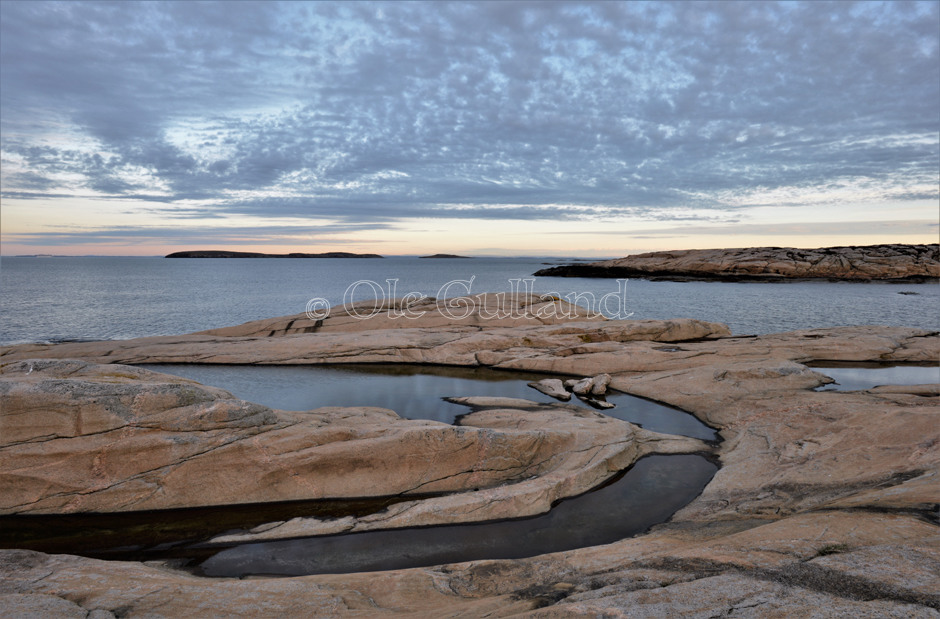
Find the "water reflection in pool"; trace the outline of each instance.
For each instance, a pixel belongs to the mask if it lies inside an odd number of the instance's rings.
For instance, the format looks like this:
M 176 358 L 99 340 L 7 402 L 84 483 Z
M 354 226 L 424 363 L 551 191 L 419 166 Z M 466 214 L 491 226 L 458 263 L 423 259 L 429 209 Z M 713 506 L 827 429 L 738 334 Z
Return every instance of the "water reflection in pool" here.
M 73 522 L 69 517 L 10 517 L 0 524 L 0 538 L 6 534 L 8 547 L 22 547 L 126 560 L 172 559 L 205 576 L 289 575 L 394 569 L 480 559 L 518 558 L 613 542 L 638 534 L 663 521 L 699 495 L 718 467 L 700 454 L 644 457 L 619 478 L 586 494 L 561 501 L 548 513 L 537 517 L 494 522 L 313 537 L 229 546 L 211 545 L 201 541 L 225 531 L 244 530 L 262 522 L 280 521 L 299 516 L 323 518 L 321 505 L 290 504 L 209 508 L 174 513 L 88 514 Z M 544 375 L 484 369 L 388 365 L 358 366 L 269 366 L 147 365 L 148 369 L 178 375 L 228 390 L 238 397 L 284 410 L 307 410 L 324 406 L 379 406 L 395 410 L 404 416 L 450 422 L 468 409 L 442 400 L 446 396 L 503 396 L 552 403 L 556 400 L 526 386 Z M 603 412 L 657 431 L 714 439 L 716 433 L 685 412 L 625 394 L 613 394 L 607 398 L 618 406 Z M 385 507 L 366 500 L 363 514 Z M 357 514 L 352 505 L 329 508 Z
M 894 366 L 888 367 L 860 364 L 854 367 L 846 365 L 835 367 L 813 367 L 814 370 L 834 379 L 837 382 L 819 388 L 819 390 L 832 390 L 845 391 L 864 390 L 883 385 L 905 385 L 940 384 L 940 365 L 928 367 L 920 366 Z
M 442 526 L 293 539 L 242 545 L 223 550 L 202 563 L 199 573 L 207 576 L 238 577 L 249 575 L 293 575 L 398 569 L 481 559 L 513 559 L 614 542 L 643 532 L 653 525 L 664 521 L 699 494 L 718 469 L 714 464 L 698 455 L 656 456 L 642 458 L 622 477 L 601 488 L 558 504 L 547 514 L 531 518 L 476 524 Z
M 545 376 L 540 374 L 490 369 L 437 366 L 364 364 L 336 366 L 272 366 L 173 364 L 151 364 L 139 366 L 155 371 L 184 377 L 227 390 L 237 397 L 278 409 L 299 411 L 328 406 L 376 406 L 393 410 L 403 417 L 453 423 L 456 417 L 467 412 L 465 407 L 443 401 L 443 397 L 488 396 L 522 398 L 539 402 L 558 402 L 526 385 Z M 716 438 L 715 431 L 684 411 L 623 393 L 612 393 L 606 399 L 617 407 L 602 412 L 607 415 L 635 423 L 649 430 L 711 440 Z M 571 402 L 583 406 L 589 406 L 573 397 Z

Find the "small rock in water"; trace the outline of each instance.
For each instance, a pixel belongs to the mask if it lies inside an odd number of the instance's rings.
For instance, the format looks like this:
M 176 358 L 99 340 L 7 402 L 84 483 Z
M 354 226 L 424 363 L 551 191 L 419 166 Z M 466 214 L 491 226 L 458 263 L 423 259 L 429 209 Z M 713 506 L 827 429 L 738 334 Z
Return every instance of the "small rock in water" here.
M 589 377 L 576 381 L 574 385 L 571 386 L 571 390 L 578 395 L 585 395 L 591 392 L 593 385 L 594 379 Z
M 528 386 L 533 388 L 549 396 L 562 401 L 570 401 L 571 395 L 565 388 L 565 384 L 559 379 L 543 379 L 543 380 L 528 383 Z
M 614 408 L 616 405 L 610 402 L 604 400 L 582 395 L 578 395 L 579 399 L 580 399 L 594 408 L 603 410 L 610 409 Z
M 611 380 L 610 375 L 605 373 L 594 377 L 593 379 L 593 384 L 591 390 L 591 394 L 596 395 L 602 395 L 606 394 L 608 386 Z

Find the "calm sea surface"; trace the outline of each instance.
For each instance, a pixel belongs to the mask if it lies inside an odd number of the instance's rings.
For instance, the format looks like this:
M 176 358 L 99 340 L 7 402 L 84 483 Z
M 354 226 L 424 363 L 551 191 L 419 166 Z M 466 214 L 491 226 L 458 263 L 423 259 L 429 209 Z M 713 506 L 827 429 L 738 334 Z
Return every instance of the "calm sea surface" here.
M 189 332 L 265 318 L 304 312 L 309 299 L 322 298 L 333 304 L 342 303 L 347 289 L 358 281 L 372 282 L 355 286 L 354 299 L 389 295 L 388 279 L 398 279 L 393 296 L 414 292 L 431 296 L 460 296 L 469 293 L 510 291 L 513 279 L 533 279 L 533 291 L 565 295 L 582 294 L 580 305 L 590 305 L 590 293 L 597 299 L 609 294 L 601 312 L 637 319 L 689 317 L 727 323 L 737 335 L 845 325 L 879 324 L 940 330 L 940 284 L 780 283 L 653 282 L 630 279 L 620 291 L 617 280 L 533 277 L 534 271 L 562 260 L 531 258 L 420 259 L 411 257 L 376 259 L 172 259 L 137 257 L 107 258 L 7 258 L 0 259 L 0 343 L 80 339 L 118 339 Z M 463 284 L 446 285 L 461 279 Z

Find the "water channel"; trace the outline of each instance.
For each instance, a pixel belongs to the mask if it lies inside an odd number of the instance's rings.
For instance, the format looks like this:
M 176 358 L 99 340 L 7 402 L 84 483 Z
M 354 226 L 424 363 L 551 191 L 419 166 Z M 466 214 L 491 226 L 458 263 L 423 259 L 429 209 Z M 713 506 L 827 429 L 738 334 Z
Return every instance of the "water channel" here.
M 0 547 L 18 547 L 123 560 L 168 560 L 194 573 L 211 577 L 281 576 L 404 568 L 478 559 L 517 558 L 607 543 L 636 535 L 665 520 L 699 494 L 717 470 L 716 464 L 701 455 L 648 456 L 598 489 L 558 502 L 549 513 L 534 517 L 493 522 L 369 532 L 236 544 L 214 544 L 206 541 L 223 533 L 244 532 L 260 524 L 304 516 L 326 518 L 375 513 L 397 502 L 421 497 L 381 497 L 350 501 L 308 501 L 130 513 L 0 517 Z M 148 369 L 188 378 L 228 390 L 238 397 L 283 410 L 306 410 L 326 406 L 377 406 L 394 410 L 403 416 L 456 424 L 468 408 L 441 399 L 462 396 L 502 396 L 551 403 L 558 402 L 526 385 L 545 375 L 487 369 L 392 365 L 300 366 L 147 365 Z M 656 431 L 716 441 L 716 432 L 681 410 L 623 393 L 610 393 L 606 399 L 617 406 L 603 412 Z M 571 404 L 589 406 L 573 397 Z

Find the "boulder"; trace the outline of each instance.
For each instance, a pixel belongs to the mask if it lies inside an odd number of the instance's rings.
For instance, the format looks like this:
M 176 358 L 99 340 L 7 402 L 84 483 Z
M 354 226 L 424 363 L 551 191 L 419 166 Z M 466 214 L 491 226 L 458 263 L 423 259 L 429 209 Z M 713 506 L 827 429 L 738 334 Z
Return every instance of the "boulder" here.
M 572 395 L 566 390 L 563 382 L 559 379 L 543 379 L 535 382 L 529 382 L 528 386 L 533 388 L 544 394 L 562 401 L 569 401 Z
M 593 378 L 588 377 L 574 382 L 570 387 L 572 392 L 577 395 L 582 396 L 591 392 L 594 384 Z
M 607 393 L 608 384 L 609 386 L 611 379 L 610 374 L 603 374 L 593 377 L 592 381 L 591 395 L 603 395 Z

